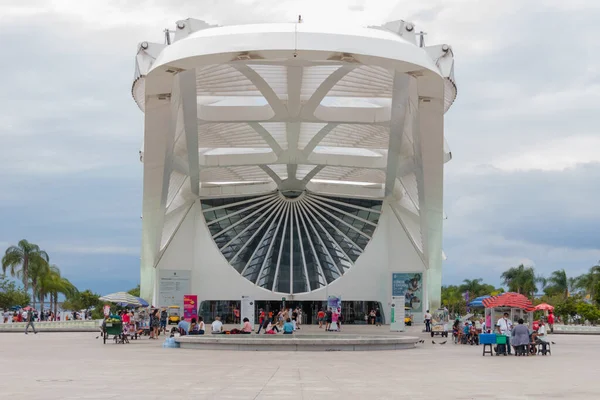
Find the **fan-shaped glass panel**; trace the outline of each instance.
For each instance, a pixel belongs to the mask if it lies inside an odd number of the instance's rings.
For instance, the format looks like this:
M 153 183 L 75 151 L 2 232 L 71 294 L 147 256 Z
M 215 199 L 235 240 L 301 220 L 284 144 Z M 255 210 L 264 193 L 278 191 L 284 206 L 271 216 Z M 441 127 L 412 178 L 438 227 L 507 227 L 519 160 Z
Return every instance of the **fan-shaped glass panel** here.
M 381 212 L 381 200 L 356 199 L 319 195 L 309 192 L 277 192 L 268 195 L 202 200 L 202 207 L 205 220 L 214 241 L 229 264 L 244 277 L 260 287 L 273 291 L 285 293 L 302 293 L 312 291 L 329 284 L 344 274 L 357 260 L 374 234 Z

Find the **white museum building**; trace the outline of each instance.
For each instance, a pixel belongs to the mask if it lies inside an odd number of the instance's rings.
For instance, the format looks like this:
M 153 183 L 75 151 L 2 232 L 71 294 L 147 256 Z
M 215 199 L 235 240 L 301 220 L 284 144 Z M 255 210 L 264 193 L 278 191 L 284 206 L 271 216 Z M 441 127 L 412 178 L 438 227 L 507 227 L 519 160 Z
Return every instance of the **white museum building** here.
M 145 116 L 144 143 L 140 156 L 143 166 L 143 220 L 141 270 L 141 296 L 159 306 L 182 304 L 184 294 L 198 295 L 201 315 L 229 314 L 243 296 L 251 296 L 259 307 L 278 308 L 282 300 L 303 307 L 309 321 L 330 295 L 341 296 L 346 322 L 360 321 L 366 311 L 379 307 L 386 319 L 392 295 L 406 295 L 406 306 L 411 308 L 418 321 L 426 308 L 436 309 L 440 305 L 442 267 L 443 167 L 452 158 L 444 138 L 444 115 L 456 97 L 452 48 L 446 44 L 425 46 L 423 35 L 411 22 L 395 21 L 380 26 L 358 27 L 312 25 L 308 22 L 218 26 L 194 19 L 177 21 L 174 32 L 165 31 L 165 43 L 139 43 L 132 95 Z

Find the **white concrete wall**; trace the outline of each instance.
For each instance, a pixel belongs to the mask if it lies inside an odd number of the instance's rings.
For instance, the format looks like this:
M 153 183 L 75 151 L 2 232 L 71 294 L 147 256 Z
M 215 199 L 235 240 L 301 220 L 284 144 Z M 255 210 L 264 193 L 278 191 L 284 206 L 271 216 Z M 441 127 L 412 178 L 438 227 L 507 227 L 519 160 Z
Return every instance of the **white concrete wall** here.
M 187 215 L 164 254 L 158 265 L 158 269 L 192 270 L 191 281 L 192 294 L 197 294 L 200 300 L 239 300 L 242 295 L 250 295 L 259 300 L 280 300 L 282 295 L 291 300 L 325 300 L 328 294 L 342 295 L 342 301 L 378 301 L 382 303 L 386 317 L 388 319 L 388 304 L 391 298 L 391 273 L 396 272 L 425 272 L 424 264 L 401 225 L 388 205 L 384 203 L 382 214 L 374 236 L 357 262 L 345 275 L 331 284 L 327 289 L 323 288 L 310 293 L 293 295 L 274 293 L 256 286 L 240 275 L 224 258 L 212 239 L 202 214 L 200 204 L 196 203 Z M 420 321 L 423 316 L 415 314 L 415 320 Z M 422 302 L 426 308 L 427 299 Z

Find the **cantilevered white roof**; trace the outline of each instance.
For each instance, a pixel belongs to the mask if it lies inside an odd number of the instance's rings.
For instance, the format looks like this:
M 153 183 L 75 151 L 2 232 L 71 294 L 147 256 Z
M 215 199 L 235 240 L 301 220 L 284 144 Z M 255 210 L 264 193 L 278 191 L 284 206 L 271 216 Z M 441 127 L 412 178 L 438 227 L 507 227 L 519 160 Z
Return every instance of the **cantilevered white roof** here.
M 449 45 L 424 46 L 413 24 L 401 20 L 374 27 L 355 27 L 321 26 L 302 23 L 264 24 L 216 27 L 199 20 L 189 19 L 177 22 L 175 34 L 169 36 L 170 44 L 141 43 L 138 49 L 132 94 L 140 109 L 145 112 L 144 175 L 144 229 L 143 262 L 154 265 L 193 202 L 200 199 L 267 194 L 276 191 L 307 191 L 317 194 L 376 199 L 393 198 L 397 206 L 395 212 L 422 252 L 427 252 L 427 221 L 422 212 L 423 208 L 441 209 L 442 164 L 451 158 L 443 136 L 443 115 L 451 106 L 456 96 L 453 67 L 453 52 Z

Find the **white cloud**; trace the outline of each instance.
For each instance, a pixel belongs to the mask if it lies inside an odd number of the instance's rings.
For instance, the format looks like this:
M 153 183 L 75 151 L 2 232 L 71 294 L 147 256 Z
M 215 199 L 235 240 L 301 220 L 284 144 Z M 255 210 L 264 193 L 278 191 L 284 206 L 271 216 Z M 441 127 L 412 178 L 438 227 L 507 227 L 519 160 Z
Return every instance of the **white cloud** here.
M 96 255 L 100 254 L 109 255 L 140 255 L 140 247 L 107 246 L 84 246 L 65 244 L 54 245 L 50 244 L 46 251 L 57 253 L 76 254 L 85 254 Z
M 534 169 L 546 171 L 558 171 L 574 167 L 581 164 L 600 162 L 600 135 L 575 135 L 549 141 L 548 143 L 538 143 L 535 147 L 519 151 L 513 152 L 501 157 L 498 161 L 492 162 L 494 166 L 500 169 L 509 171 L 520 170 L 530 170 Z

